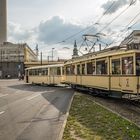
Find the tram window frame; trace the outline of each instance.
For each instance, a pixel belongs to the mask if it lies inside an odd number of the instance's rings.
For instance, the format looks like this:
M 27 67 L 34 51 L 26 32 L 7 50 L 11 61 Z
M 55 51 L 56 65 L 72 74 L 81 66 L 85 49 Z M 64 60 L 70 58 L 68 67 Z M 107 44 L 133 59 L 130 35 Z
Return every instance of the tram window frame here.
M 77 75 L 80 75 L 81 73 L 81 65 L 79 64 L 77 64 L 77 69 L 76 67 L 77 71 Z
M 105 60 L 100 60 L 96 61 L 96 74 L 99 75 L 107 75 L 108 73 L 108 62 Z
M 125 75 L 133 75 L 134 73 L 134 67 L 133 56 L 125 56 L 127 57 L 122 57 L 122 74 Z
M 114 75 L 120 75 L 121 73 L 121 62 L 120 58 L 116 59 L 112 59 L 111 62 L 111 74 Z
M 137 53 L 136 56 L 136 75 L 139 76 L 140 76 L 140 53 Z

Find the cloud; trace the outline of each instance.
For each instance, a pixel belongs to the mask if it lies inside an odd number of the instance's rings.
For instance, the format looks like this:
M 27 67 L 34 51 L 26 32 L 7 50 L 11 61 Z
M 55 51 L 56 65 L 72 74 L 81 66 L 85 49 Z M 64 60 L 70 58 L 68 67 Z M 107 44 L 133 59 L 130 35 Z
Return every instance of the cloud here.
M 107 10 L 109 11 L 105 13 L 107 14 L 111 14 L 114 13 L 119 9 L 124 6 L 130 4 L 128 5 L 133 4 L 138 0 L 121 0 L 111 1 L 112 0 L 108 1 L 101 6 L 103 8 L 104 12 Z
M 16 24 L 12 22 L 9 22 L 8 25 L 8 39 L 15 42 L 16 40 L 16 42 L 21 41 L 25 41 L 29 40 L 32 36 L 33 32 L 32 30 L 29 30 L 22 28 L 20 24 Z
M 40 25 L 38 27 L 37 32 L 38 36 L 38 40 L 47 44 L 54 44 L 56 43 L 64 40 L 68 37 L 69 37 L 74 34 L 84 29 L 86 27 L 77 24 L 65 22 L 66 21 L 58 16 L 55 16 L 50 19 L 45 21 L 45 22 L 40 23 Z M 83 32 L 80 34 L 78 34 L 78 37 L 81 37 L 83 33 Z M 76 39 L 77 36 L 76 36 L 72 38 L 72 40 Z M 69 41 L 64 42 L 67 44 L 69 44 Z M 73 43 L 73 42 L 74 41 L 70 42 Z

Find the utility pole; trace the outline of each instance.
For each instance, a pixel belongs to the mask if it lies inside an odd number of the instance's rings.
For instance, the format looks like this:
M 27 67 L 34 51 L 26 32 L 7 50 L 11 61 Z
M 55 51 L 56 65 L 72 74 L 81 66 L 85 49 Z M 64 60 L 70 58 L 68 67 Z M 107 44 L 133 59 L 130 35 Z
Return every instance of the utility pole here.
M 48 57 L 48 65 L 49 63 L 49 55 Z
M 21 48 L 19 43 L 18 48 L 18 77 L 20 81 L 21 79 L 21 68 L 20 55 L 20 48 Z M 15 53 L 15 55 L 16 55 L 16 54 Z
M 42 66 L 42 51 L 40 55 L 41 59 L 40 57 L 41 64 Z
M 53 60 L 53 50 L 56 48 L 52 48 L 52 62 Z
M 0 74 L 0 78 L 2 78 L 2 48 L 1 50 L 1 61 Z

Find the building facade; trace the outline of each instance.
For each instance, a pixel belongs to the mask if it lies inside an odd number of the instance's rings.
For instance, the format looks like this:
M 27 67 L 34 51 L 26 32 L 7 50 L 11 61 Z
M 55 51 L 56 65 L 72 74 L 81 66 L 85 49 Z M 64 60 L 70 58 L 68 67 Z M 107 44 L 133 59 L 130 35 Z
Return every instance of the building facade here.
M 16 78 L 23 74 L 24 74 L 24 63 L 27 62 L 32 62 L 37 61 L 37 57 L 36 53 L 34 53 L 26 43 L 19 44 L 15 44 L 8 42 L 4 42 L 4 43 L 0 45 L 0 78 Z
M 126 37 L 121 43 L 120 46 L 123 45 L 125 45 L 135 43 L 140 43 L 140 30 L 134 30 L 131 34 Z
M 0 0 L 0 44 L 2 44 L 2 43 L 7 41 L 7 0 Z

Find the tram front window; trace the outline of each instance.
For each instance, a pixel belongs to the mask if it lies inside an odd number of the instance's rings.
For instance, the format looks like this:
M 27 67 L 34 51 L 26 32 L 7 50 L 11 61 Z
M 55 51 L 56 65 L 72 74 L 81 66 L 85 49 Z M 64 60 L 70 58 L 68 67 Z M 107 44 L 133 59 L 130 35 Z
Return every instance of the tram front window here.
M 137 54 L 136 57 L 136 75 L 140 76 L 140 54 Z

